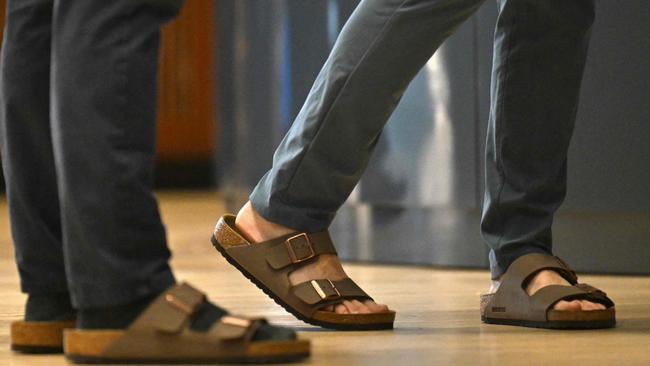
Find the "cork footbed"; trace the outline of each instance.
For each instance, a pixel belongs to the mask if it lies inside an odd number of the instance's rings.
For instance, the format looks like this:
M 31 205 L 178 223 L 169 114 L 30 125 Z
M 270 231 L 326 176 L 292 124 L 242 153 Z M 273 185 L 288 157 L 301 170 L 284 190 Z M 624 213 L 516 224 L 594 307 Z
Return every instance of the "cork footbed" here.
M 491 319 L 484 316 L 485 310 L 489 304 L 494 294 L 482 294 L 480 297 L 480 311 L 483 322 L 492 324 L 515 325 L 544 328 L 561 329 L 585 329 L 606 328 L 614 326 L 615 322 L 615 307 L 611 307 L 603 310 L 577 311 L 563 311 L 551 309 L 547 311 L 547 322 L 538 322 L 521 320 L 495 319 Z
M 244 354 L 221 356 L 215 351 L 213 356 L 196 358 L 174 358 L 164 355 L 158 357 L 144 358 L 138 354 L 116 357 L 106 353 L 107 349 L 127 332 L 118 330 L 65 330 L 64 348 L 66 356 L 73 361 L 84 363 L 122 363 L 126 362 L 133 363 L 201 363 L 224 362 L 251 363 L 264 362 L 289 362 L 299 360 L 309 356 L 310 352 L 310 342 L 306 340 L 278 341 L 259 341 L 251 342 L 246 346 Z
M 341 314 L 330 311 L 316 311 L 313 316 L 314 320 L 326 323 L 342 325 L 342 326 L 349 325 L 353 328 L 355 324 L 360 325 L 366 324 L 370 325 L 385 324 L 385 328 L 392 328 L 396 313 L 394 311 L 390 311 L 382 313 L 358 314 Z
M 63 348 L 63 335 L 64 329 L 75 328 L 75 320 L 69 321 L 38 322 L 32 321 L 18 321 L 11 323 L 11 349 L 18 351 L 32 353 L 39 353 L 62 352 Z

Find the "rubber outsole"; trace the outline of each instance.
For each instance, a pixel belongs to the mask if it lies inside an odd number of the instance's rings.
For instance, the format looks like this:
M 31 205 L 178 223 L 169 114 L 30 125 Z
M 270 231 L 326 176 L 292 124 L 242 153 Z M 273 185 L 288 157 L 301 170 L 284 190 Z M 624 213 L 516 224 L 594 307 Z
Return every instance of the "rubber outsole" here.
M 506 325 L 545 329 L 578 330 L 603 329 L 616 327 L 616 319 L 597 321 L 573 321 L 575 322 L 567 321 L 542 321 L 544 322 L 537 321 L 487 318 L 481 315 L 481 321 L 487 324 Z
M 317 326 L 329 329 L 348 331 L 375 330 L 389 330 L 394 328 L 393 323 L 350 324 L 344 324 L 324 322 L 305 317 L 283 301 L 265 286 L 227 254 L 225 250 L 213 235 L 211 241 L 216 250 L 232 265 L 236 268 L 250 281 L 254 284 L 268 296 L 288 312 L 298 319 L 306 323 Z
M 11 350 L 16 352 L 28 354 L 54 354 L 63 353 L 63 347 L 34 346 L 32 345 L 23 345 L 11 344 Z
M 298 362 L 307 358 L 311 355 L 308 353 L 298 353 L 285 356 L 271 357 L 256 357 L 234 358 L 225 358 L 198 360 L 176 359 L 167 359 L 163 360 L 159 359 L 118 359 L 94 357 L 75 355 L 66 355 L 67 359 L 76 364 L 216 364 L 281 364 Z

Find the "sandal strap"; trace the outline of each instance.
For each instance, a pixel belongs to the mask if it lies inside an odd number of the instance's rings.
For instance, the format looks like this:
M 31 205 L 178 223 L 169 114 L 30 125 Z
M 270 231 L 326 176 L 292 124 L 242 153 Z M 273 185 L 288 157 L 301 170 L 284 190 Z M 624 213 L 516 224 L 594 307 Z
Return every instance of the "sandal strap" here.
M 328 279 L 321 279 L 304 282 L 293 287 L 292 291 L 294 295 L 304 302 L 310 305 L 323 304 L 330 304 L 339 303 L 343 300 L 349 299 L 366 300 L 372 300 L 372 298 L 368 295 L 350 278 L 337 281 L 332 281 Z
M 553 256 L 553 257 L 561 266 L 563 273 L 564 271 L 565 278 L 569 277 L 567 280 L 572 283 L 578 284 L 578 277 L 576 272 L 563 260 L 559 257 L 557 256 Z
M 597 288 L 586 283 L 578 283 L 580 284 L 576 284 L 575 286 L 589 293 L 595 293 L 593 294 L 600 293 L 605 294 L 603 291 Z
M 153 329 L 165 333 L 178 333 L 182 331 L 190 321 L 199 309 L 207 300 L 205 294 L 186 283 L 182 283 L 171 288 L 154 300 L 132 324 L 128 329 L 134 331 L 149 330 Z
M 577 299 L 586 299 L 588 295 L 586 291 L 581 289 L 576 286 L 550 285 L 540 289 L 532 295 L 530 296 L 529 307 L 528 309 L 530 318 L 535 320 L 542 321 L 547 320 L 547 312 L 558 302 L 564 300 L 569 301 Z
M 186 283 L 182 283 L 171 288 L 156 299 L 136 320 L 128 330 L 137 332 L 154 330 L 158 332 L 172 334 L 179 334 L 187 328 L 199 310 L 207 301 L 205 294 Z M 260 326 L 267 321 L 263 318 L 248 318 L 234 315 L 226 314 L 212 324 L 207 334 L 224 341 L 250 341 Z
M 613 302 L 605 296 L 603 292 L 591 286 L 582 284 L 582 285 L 567 286 L 559 285 L 552 285 L 541 288 L 534 294 L 530 298 L 530 315 L 543 321 L 547 320 L 546 316 L 548 311 L 559 301 L 585 300 L 593 302 L 601 303 L 607 307 L 613 306 Z
M 287 238 L 281 243 L 277 244 L 267 252 L 266 260 L 272 268 L 278 270 L 291 265 L 297 265 L 323 254 L 337 254 L 336 250 L 333 244 L 329 233 L 325 231 L 317 233 L 298 233 Z
M 242 341 L 247 342 L 251 340 L 261 325 L 266 323 L 266 320 L 262 318 L 249 318 L 232 315 L 225 315 L 213 324 L 208 332 L 213 335 L 218 339 L 224 341 Z
M 501 286 L 517 288 L 525 287 L 524 284 L 530 280 L 536 274 L 543 270 L 551 270 L 556 272 L 566 279 L 572 285 L 577 284 L 578 278 L 575 272 L 563 261 L 559 257 L 538 253 L 532 253 L 520 257 L 511 264 L 503 278 Z
M 587 299 L 601 304 L 607 307 L 612 307 L 616 304 L 609 298 L 605 292 L 595 287 L 585 283 L 581 283 L 574 286 L 585 291 L 588 295 Z

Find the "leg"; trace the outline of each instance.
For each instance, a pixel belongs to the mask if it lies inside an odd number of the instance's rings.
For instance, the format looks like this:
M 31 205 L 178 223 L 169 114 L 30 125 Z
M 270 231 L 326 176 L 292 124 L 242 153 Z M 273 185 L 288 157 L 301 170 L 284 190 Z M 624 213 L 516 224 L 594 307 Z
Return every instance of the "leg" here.
M 301 360 L 309 355 L 309 342 L 296 339 L 295 332 L 259 321 L 225 317 L 229 312 L 206 301 L 207 296 L 186 284 L 175 286 L 149 305 L 140 301 L 135 306 L 145 310 L 128 332 L 113 329 L 121 321 L 125 327 L 137 314 L 131 300 L 152 295 L 172 284 L 173 278 L 167 265 L 168 254 L 154 201 L 149 190 L 153 136 L 158 26 L 176 12 L 178 2 L 124 0 L 107 2 L 98 0 L 80 1 L 56 1 L 55 22 L 58 32 L 54 38 L 54 137 L 61 193 L 65 253 L 75 301 L 81 308 L 78 327 L 99 325 L 111 329 L 111 337 L 106 338 L 106 330 L 67 330 L 66 349 L 67 357 L 102 363 L 140 360 L 147 362 L 221 362 L 232 359 L 242 362 Z M 55 182 L 52 153 L 48 155 L 53 164 L 42 166 L 41 145 L 52 146 L 41 127 L 49 125 L 48 108 L 49 55 L 24 58 L 22 65 L 15 56 L 50 50 L 49 31 L 35 26 L 52 18 L 52 1 L 40 6 L 33 0 L 26 6 L 26 1 L 10 1 L 7 40 L 3 48 L 2 89 L 2 153 L 9 173 L 28 171 L 36 181 L 25 180 L 22 174 L 9 175 L 10 187 L 18 204 L 29 201 L 31 190 L 20 190 L 19 182 L 28 187 L 44 183 L 37 174 L 46 168 Z M 61 352 L 63 343 L 63 328 L 74 326 L 74 322 L 41 322 L 13 322 L 11 326 L 12 349 L 28 352 Z M 244 325 L 241 339 L 221 330 L 233 322 Z M 29 144 L 22 149 L 34 152 L 32 159 L 25 161 L 16 145 L 19 140 Z M 150 324 L 158 319 L 157 329 L 168 329 L 177 320 L 178 332 L 153 332 Z M 28 270 L 44 270 L 42 261 L 28 261 Z M 58 278 L 52 273 L 37 279 L 36 286 Z M 27 215 L 18 227 L 18 233 L 35 220 Z M 47 237 L 36 237 L 32 244 L 39 243 L 43 252 Z M 92 314 L 96 322 L 85 323 L 84 314 Z M 29 72 L 32 62 L 44 68 L 33 68 L 43 73 Z M 32 291 L 31 281 L 23 281 L 23 286 Z M 62 274 L 60 288 L 66 289 L 66 280 Z M 104 306 L 129 301 L 128 306 Z M 269 349 L 267 341 L 272 341 L 279 349 Z M 36 88 L 37 82 L 45 83 L 46 88 Z M 207 332 L 216 326 L 222 333 Z M 63 273 L 63 258 L 59 255 L 60 268 Z M 178 336 L 192 332 L 195 337 Z M 171 297 L 177 307 L 169 306 Z M 102 308 L 92 307 L 99 301 Z
M 318 231 L 327 227 L 362 175 L 380 133 L 409 83 L 444 40 L 479 7 L 483 0 L 381 0 L 362 2 L 343 29 L 329 57 L 314 84 L 301 111 L 275 153 L 273 167 L 261 180 L 251 195 L 251 203 L 261 215 L 270 221 L 301 230 Z
M 152 189 L 152 176 L 155 138 L 156 78 L 160 26 L 177 13 L 179 1 L 118 0 L 112 1 L 91 0 L 87 1 L 55 1 L 53 34 L 52 117 L 55 156 L 60 194 L 65 257 L 73 303 L 82 310 L 122 305 L 153 297 L 175 282 L 168 264 L 169 255 L 165 235 Z
M 22 291 L 28 294 L 23 320 L 13 321 L 10 326 L 10 341 L 12 350 L 28 353 L 62 352 L 62 329 L 72 327 L 77 314 L 70 303 L 63 258 L 58 196 L 49 120 L 49 89 L 52 0 L 42 0 L 29 2 L 10 0 L 7 5 L 0 71 L 0 154 L 6 180 L 12 236 Z
M 295 230 L 313 232 L 325 230 L 360 178 L 382 129 L 411 80 L 445 39 L 480 6 L 481 0 L 456 1 L 444 0 L 381 0 L 362 2 L 343 29 L 328 59 L 316 80 L 299 115 L 276 151 L 272 168 L 260 181 L 250 197 L 251 202 L 240 211 L 236 222 L 238 227 L 252 242 L 260 242 Z M 317 261 L 292 272 L 290 279 L 293 285 L 320 276 L 333 279 L 346 277 L 337 257 L 332 255 L 321 255 Z M 336 307 L 336 312 L 360 312 L 379 311 L 383 309 L 370 301 L 365 304 L 347 301 Z
M 495 40 L 494 63 L 492 82 L 492 106 L 489 120 L 486 159 L 486 192 L 481 226 L 483 235 L 491 249 L 490 258 L 493 279 L 498 279 L 514 260 L 525 254 L 536 253 L 551 254 L 552 242 L 551 227 L 554 213 L 563 201 L 566 191 L 567 153 L 574 125 L 582 76 L 586 58 L 591 26 L 594 19 L 594 0 L 563 1 L 501 0 Z M 551 271 L 554 281 L 567 282 Z M 534 292 L 541 286 L 532 286 L 529 291 Z
M 28 2 L 8 1 L 6 23 L 2 50 L 0 120 L 0 133 L 1 153 L 6 183 L 13 238 L 22 291 L 34 295 L 61 293 L 68 299 L 62 245 L 58 196 L 49 120 L 50 37 L 52 10 L 52 0 Z M 29 310 L 26 315 L 31 316 Z

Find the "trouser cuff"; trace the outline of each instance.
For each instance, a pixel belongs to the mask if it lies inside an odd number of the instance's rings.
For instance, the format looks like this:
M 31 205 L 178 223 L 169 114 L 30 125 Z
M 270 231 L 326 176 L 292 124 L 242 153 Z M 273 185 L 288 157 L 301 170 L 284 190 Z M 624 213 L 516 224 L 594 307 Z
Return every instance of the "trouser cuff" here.
M 270 199 L 267 194 L 264 194 L 263 190 L 258 186 L 251 194 L 249 198 L 252 205 L 258 214 L 267 220 L 272 222 L 295 230 L 309 232 L 318 232 L 326 230 L 329 226 L 334 217 L 333 213 L 325 213 L 309 208 L 296 208 L 279 201 Z
M 76 288 L 71 288 L 71 295 L 73 306 L 77 309 L 82 309 L 103 307 L 116 306 L 126 304 L 161 293 L 176 283 L 175 279 L 170 269 L 166 269 L 155 274 L 147 281 L 143 283 L 117 283 L 111 284 L 100 289 L 95 286 L 88 285 Z

